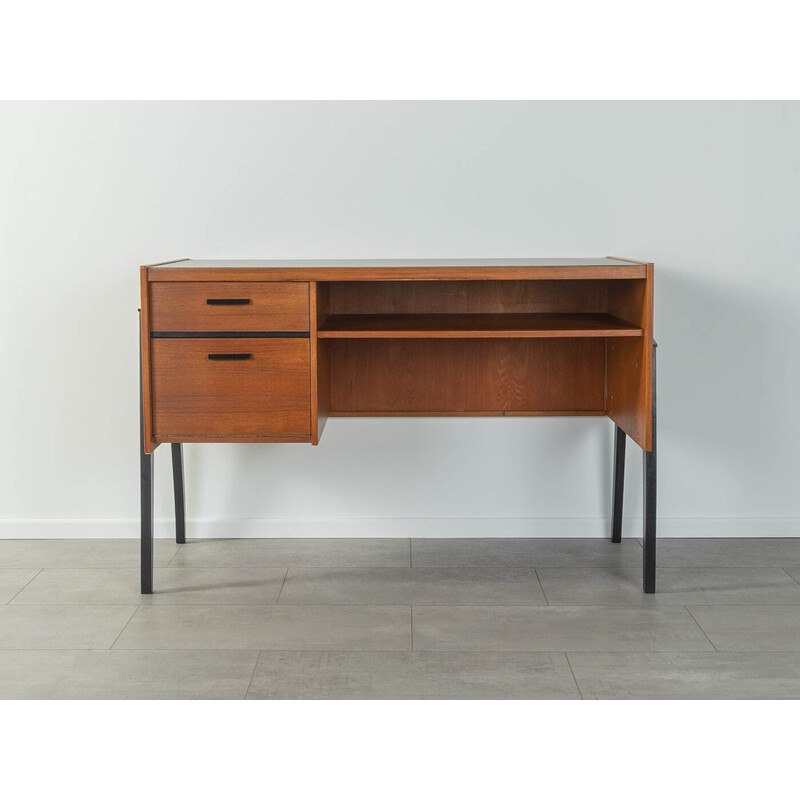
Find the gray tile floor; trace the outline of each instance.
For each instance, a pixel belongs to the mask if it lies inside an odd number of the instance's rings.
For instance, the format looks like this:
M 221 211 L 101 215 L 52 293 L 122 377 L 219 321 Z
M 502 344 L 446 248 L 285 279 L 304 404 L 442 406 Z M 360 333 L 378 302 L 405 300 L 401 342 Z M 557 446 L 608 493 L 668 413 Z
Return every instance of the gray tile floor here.
M 138 591 L 138 542 L 131 540 L 0 540 L 0 698 L 342 698 L 499 699 L 800 698 L 800 538 L 796 539 L 665 539 L 659 545 L 659 593 L 645 596 L 640 587 L 641 544 L 633 539 L 616 546 L 604 540 L 481 539 L 477 540 L 339 539 L 194 541 L 184 545 L 157 541 L 154 595 L 142 597 Z

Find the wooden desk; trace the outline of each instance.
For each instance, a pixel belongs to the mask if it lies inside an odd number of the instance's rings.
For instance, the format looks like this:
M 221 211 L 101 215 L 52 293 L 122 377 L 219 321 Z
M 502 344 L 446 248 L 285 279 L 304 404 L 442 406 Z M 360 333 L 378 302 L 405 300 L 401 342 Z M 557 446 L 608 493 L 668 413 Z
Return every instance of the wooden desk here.
M 325 261 L 179 261 L 141 267 L 141 591 L 152 593 L 153 513 L 152 451 L 161 443 L 171 443 L 178 542 L 185 541 L 182 442 L 299 442 L 318 445 L 328 416 L 609 416 L 615 423 L 612 541 L 620 542 L 626 435 L 643 449 L 645 466 L 644 592 L 655 592 L 656 413 L 653 326 L 653 264 L 616 258 L 576 259 Z

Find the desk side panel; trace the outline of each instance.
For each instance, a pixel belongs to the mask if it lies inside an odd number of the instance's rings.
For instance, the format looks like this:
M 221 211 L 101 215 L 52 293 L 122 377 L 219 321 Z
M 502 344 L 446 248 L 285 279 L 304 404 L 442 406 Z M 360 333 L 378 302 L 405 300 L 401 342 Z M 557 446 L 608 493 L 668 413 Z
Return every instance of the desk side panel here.
M 653 324 L 653 264 L 647 264 L 646 279 L 620 281 L 609 287 L 608 308 L 610 313 L 642 328 L 644 332 L 643 338 L 609 339 L 607 343 L 606 370 L 606 410 L 609 417 L 644 450 L 648 451 L 652 448 Z
M 310 292 L 310 343 L 311 365 L 311 443 L 317 446 L 329 414 L 330 404 L 330 349 L 327 341 L 318 338 L 318 329 L 329 314 L 330 300 L 329 284 L 311 282 L 309 286 Z

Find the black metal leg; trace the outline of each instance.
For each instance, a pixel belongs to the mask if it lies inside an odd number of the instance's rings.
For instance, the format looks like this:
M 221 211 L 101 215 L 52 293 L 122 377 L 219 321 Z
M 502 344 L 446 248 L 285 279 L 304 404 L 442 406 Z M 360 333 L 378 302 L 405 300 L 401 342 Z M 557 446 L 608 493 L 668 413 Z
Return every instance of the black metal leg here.
M 622 525 L 626 445 L 627 438 L 625 433 L 619 426 L 615 426 L 614 455 L 613 497 L 612 516 L 612 532 L 611 541 L 617 543 L 621 542 L 622 536 Z
M 140 480 L 141 502 L 141 594 L 149 594 L 153 592 L 153 529 L 154 513 L 153 454 L 145 453 L 144 440 L 144 415 L 142 389 L 141 342 L 140 343 Z
M 657 488 L 656 477 L 657 455 L 656 404 L 656 345 L 654 341 L 653 354 L 653 384 L 652 407 L 652 448 L 650 452 L 645 451 L 643 468 L 644 476 L 644 520 L 643 543 L 644 547 L 643 560 L 643 587 L 645 593 L 655 593 L 656 589 L 656 504 Z
M 172 443 L 171 448 L 174 492 L 176 524 L 176 542 L 180 544 L 185 543 L 186 539 L 185 530 L 185 500 L 183 467 L 182 448 L 182 444 L 178 443 Z

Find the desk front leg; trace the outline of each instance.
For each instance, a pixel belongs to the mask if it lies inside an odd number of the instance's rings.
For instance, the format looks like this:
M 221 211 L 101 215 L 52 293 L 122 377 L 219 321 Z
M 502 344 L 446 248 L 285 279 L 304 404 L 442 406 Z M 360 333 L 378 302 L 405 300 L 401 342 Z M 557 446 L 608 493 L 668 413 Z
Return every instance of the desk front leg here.
M 141 594 L 151 594 L 153 590 L 153 532 L 154 512 L 153 453 L 145 453 L 144 412 L 144 406 L 142 372 L 142 351 L 140 338 L 140 351 L 139 355 L 140 365 L 139 377 L 140 391 L 140 488 L 141 550 L 140 556 L 141 578 Z
M 151 594 L 153 590 L 153 502 L 154 497 L 153 484 L 153 454 L 147 454 L 142 447 L 141 454 L 141 588 L 141 594 Z

